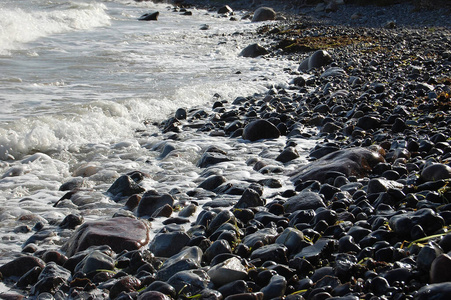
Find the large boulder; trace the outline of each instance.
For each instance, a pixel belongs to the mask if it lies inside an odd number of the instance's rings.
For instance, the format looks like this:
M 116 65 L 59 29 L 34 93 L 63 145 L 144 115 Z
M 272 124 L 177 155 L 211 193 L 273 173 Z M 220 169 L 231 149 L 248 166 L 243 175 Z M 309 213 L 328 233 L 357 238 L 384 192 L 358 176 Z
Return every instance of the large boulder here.
M 379 152 L 373 151 L 367 148 L 357 147 L 353 147 L 333 152 L 317 160 L 303 166 L 298 169 L 291 174 L 291 179 L 294 181 L 298 181 L 317 180 L 323 183 L 326 181 L 328 175 L 332 172 L 342 172 L 346 177 L 355 176 L 360 178 L 369 174 L 377 163 L 385 161 L 383 157 Z
M 258 22 L 271 20 L 275 20 L 276 18 L 276 13 L 272 8 L 266 7 L 259 7 L 254 13 L 253 17 L 252 22 Z
M 330 54 L 326 51 L 324 50 L 318 50 L 302 61 L 298 69 L 299 71 L 303 71 L 304 72 L 314 68 L 317 68 L 328 65 L 332 62 L 332 58 Z
M 108 245 L 117 253 L 118 253 L 124 250 L 136 250 L 147 244 L 149 241 L 149 226 L 147 222 L 142 220 L 137 220 L 132 218 L 122 217 L 118 217 L 106 220 L 87 222 L 80 226 L 62 248 L 69 257 L 80 251 L 84 250 L 92 246 Z
M 275 125 L 266 120 L 262 119 L 257 120 L 253 121 L 247 125 L 244 129 L 242 137 L 246 140 L 252 141 L 256 141 L 260 139 L 272 139 L 280 137 L 280 132 Z

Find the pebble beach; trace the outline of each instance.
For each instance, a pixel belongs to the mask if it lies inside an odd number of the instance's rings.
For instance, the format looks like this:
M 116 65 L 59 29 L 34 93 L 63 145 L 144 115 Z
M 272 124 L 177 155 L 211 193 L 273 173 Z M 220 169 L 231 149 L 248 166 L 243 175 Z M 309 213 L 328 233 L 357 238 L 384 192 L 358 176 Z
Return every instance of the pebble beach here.
M 285 70 L 292 80 L 281 85 L 269 85 L 265 92 L 228 99 L 218 90 L 208 107 L 180 107 L 162 122 L 148 121 L 157 131 L 142 129 L 136 132 L 144 151 L 149 151 L 159 161 L 155 176 L 138 169 L 123 173 L 104 189 L 109 201 L 95 202 L 97 193 L 84 186 L 80 178 L 95 175 L 94 167 L 79 168 L 77 178 L 60 186 L 61 198 L 51 204 L 57 208 L 73 208 L 79 212 L 69 214 L 62 220 L 20 219 L 10 231 L 15 234 L 29 234 L 28 238 L 14 258 L 0 266 L 0 274 L 4 287 L 0 295 L 2 299 L 270 299 L 400 299 L 451 299 L 451 236 L 448 232 L 451 221 L 450 159 L 451 53 L 451 13 L 448 7 L 419 7 L 409 3 L 386 6 L 328 5 L 298 5 L 262 1 L 248 5 L 243 1 L 233 1 L 226 7 L 213 1 L 192 1 L 173 9 L 186 14 L 195 6 L 231 19 L 253 18 L 264 23 L 251 36 L 240 55 L 264 60 L 268 57 L 298 62 L 297 68 Z M 84 210 L 92 212 L 102 208 L 110 214 L 99 220 L 84 219 Z M 15 175 L 4 173 L 2 178 Z

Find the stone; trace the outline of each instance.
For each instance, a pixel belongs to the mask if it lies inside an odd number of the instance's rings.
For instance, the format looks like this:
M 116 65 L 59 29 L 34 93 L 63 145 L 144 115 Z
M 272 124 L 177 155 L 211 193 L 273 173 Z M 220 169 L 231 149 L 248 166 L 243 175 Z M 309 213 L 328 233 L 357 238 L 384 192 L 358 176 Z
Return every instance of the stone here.
M 248 140 L 252 142 L 262 139 L 275 139 L 280 137 L 280 132 L 275 125 L 266 120 L 262 119 L 257 119 L 246 125 L 242 134 L 243 139 Z
M 240 56 L 253 58 L 261 56 L 270 53 L 266 49 L 258 44 L 251 44 L 245 48 L 240 52 Z
M 447 165 L 438 163 L 434 163 L 424 168 L 421 172 L 421 179 L 425 180 L 426 181 L 435 181 L 443 179 L 447 179 L 451 178 L 451 168 Z
M 286 246 L 282 244 L 268 244 L 270 245 L 265 245 L 259 248 L 258 248 L 252 252 L 250 257 L 251 259 L 255 259 L 259 258 L 259 259 L 264 262 L 269 260 L 277 262 L 275 263 L 287 264 L 288 262 L 287 256 L 288 250 Z
M 205 152 L 200 158 L 197 164 L 198 168 L 205 168 L 212 165 L 218 164 L 218 163 L 230 161 L 230 157 L 229 159 L 225 154 L 214 152 Z
M 420 225 L 424 231 L 427 235 L 431 235 L 442 228 L 445 224 L 444 219 L 430 208 L 422 208 L 414 212 L 405 212 L 407 213 L 392 216 L 389 220 L 389 225 L 392 230 L 399 236 L 405 239 L 409 240 L 411 233 L 412 228 L 416 225 Z
M 326 206 L 320 194 L 314 192 L 306 191 L 302 192 L 289 198 L 283 205 L 285 209 L 285 212 L 290 213 L 300 210 L 307 210 L 311 209 L 315 210 L 321 207 L 326 207 Z
M 119 294 L 123 292 L 126 293 L 134 292 L 139 289 L 141 285 L 141 281 L 133 276 L 124 276 L 114 283 L 110 290 L 109 294 L 109 298 L 112 299 L 116 299 L 119 295 Z
M 275 20 L 276 18 L 276 13 L 272 8 L 266 7 L 259 7 L 254 13 L 252 20 L 252 22 L 258 22 L 271 20 Z
M 276 276 L 272 276 L 268 284 L 259 291 L 263 293 L 263 299 L 266 300 L 275 299 L 283 297 L 285 293 L 287 285 L 287 281 L 284 277 L 279 275 L 274 275 Z
M 209 191 L 212 191 L 218 187 L 222 184 L 226 182 L 226 178 L 224 176 L 218 175 L 212 175 L 199 184 L 198 188 L 202 188 Z
M 84 250 L 92 246 L 108 245 L 117 253 L 118 253 L 124 250 L 136 250 L 147 244 L 149 241 L 149 225 L 146 221 L 123 217 L 114 218 L 100 221 L 87 222 L 80 226 L 69 239 L 62 248 L 63 251 L 66 251 L 66 255 L 69 257 L 80 251 Z
M 115 181 L 107 191 L 107 193 L 112 195 L 114 199 L 118 199 L 136 194 L 140 194 L 146 190 L 140 186 L 139 185 L 135 180 L 133 180 L 131 176 L 127 175 L 122 175 Z
M 416 300 L 427 300 L 431 299 L 438 300 L 444 300 L 451 299 L 451 282 L 447 282 L 443 283 L 438 283 L 426 285 L 419 289 L 417 295 L 416 293 L 413 299 Z
M 220 7 L 217 12 L 219 14 L 229 14 L 233 13 L 233 9 L 229 6 L 227 5 L 223 5 L 225 6 Z
M 253 189 L 246 189 L 240 199 L 234 206 L 234 208 L 246 208 L 262 206 L 266 203 L 265 202 L 262 198 L 261 200 L 260 194 Z
M 276 239 L 277 231 L 273 228 L 263 228 L 265 229 L 258 230 L 258 231 L 251 234 L 246 235 L 242 242 L 245 245 L 249 247 L 254 248 L 254 244 L 261 243 L 265 245 L 271 242 Z
M 276 161 L 281 161 L 279 162 L 285 163 L 289 162 L 299 157 L 300 156 L 295 147 L 287 147 L 276 157 Z
M 62 285 L 67 283 L 67 282 L 71 276 L 71 272 L 68 270 L 58 265 L 53 262 L 49 262 L 40 274 L 38 278 L 38 282 L 31 288 L 30 293 L 32 295 L 36 295 L 47 292 L 51 293 L 55 293 Z
M 115 261 L 109 256 L 99 250 L 95 250 L 90 253 L 80 262 L 76 265 L 74 272 L 82 272 L 86 274 L 102 269 L 103 270 L 113 270 L 115 265 Z
M 23 256 L 15 259 L 1 266 L 0 267 L 0 274 L 2 274 L 3 278 L 7 278 L 13 276 L 18 277 L 22 276 L 33 268 L 35 267 L 44 268 L 45 266 L 45 262 L 37 257 L 29 256 Z
M 185 232 L 179 231 L 172 231 L 174 232 L 160 233 L 156 234 L 154 238 L 149 245 L 149 249 L 155 256 L 160 257 L 170 257 L 178 253 L 184 247 L 188 244 L 190 238 Z
M 173 197 L 169 194 L 155 194 L 146 192 L 141 199 L 138 205 L 137 210 L 137 217 L 151 216 L 158 210 L 166 205 L 172 206 L 174 205 L 174 201 Z
M 326 256 L 331 253 L 331 252 L 335 246 L 335 244 L 334 240 L 324 238 L 320 238 L 314 245 L 308 246 L 302 249 L 299 253 L 295 255 L 295 257 L 304 258 L 313 263 L 313 262 L 317 262 L 320 258 Z
M 145 293 L 152 291 L 158 292 L 166 295 L 170 297 L 168 298 L 171 299 L 176 298 L 177 293 L 174 287 L 169 284 L 168 283 L 157 280 L 154 281 L 142 292 Z
M 202 270 L 190 270 L 184 271 L 179 272 L 170 278 L 167 283 L 173 286 L 178 294 L 183 291 L 184 294 L 190 294 L 194 295 L 205 289 L 210 281 L 210 279 L 206 272 Z
M 210 277 L 211 281 L 214 283 L 216 287 L 219 287 L 236 280 L 241 280 L 247 278 L 247 271 L 245 266 L 241 263 L 240 259 L 235 257 L 231 257 L 233 258 L 228 259 L 223 262 L 216 265 L 210 269 L 207 273 Z
M 243 57 L 249 57 L 254 58 L 260 56 L 265 55 L 269 53 L 265 48 L 260 45 L 256 43 L 255 43 L 246 47 L 241 51 L 239 55 Z
M 336 77 L 345 76 L 347 75 L 344 69 L 337 67 L 331 67 L 326 70 L 320 75 L 321 78 Z
M 299 66 L 298 70 L 303 72 L 308 71 L 314 68 L 317 68 L 328 65 L 332 62 L 332 58 L 330 54 L 327 51 L 323 50 L 318 50 L 302 61 L 300 65 Z
M 451 274 L 449 271 L 451 267 L 451 257 L 447 254 L 442 254 L 433 260 L 430 271 L 430 282 L 433 283 L 451 282 Z
M 159 14 L 159 12 L 157 11 L 153 12 L 152 12 L 144 14 L 137 19 L 140 21 L 157 21 Z
M 142 293 L 138 296 L 137 300 L 170 300 L 173 299 L 169 297 L 163 293 L 156 291 L 148 291 L 143 293 Z
M 343 173 L 347 177 L 354 176 L 361 178 L 369 174 L 377 163 L 385 161 L 382 155 L 378 152 L 373 151 L 369 149 L 360 147 L 354 147 L 336 151 L 324 156 L 319 159 L 301 167 L 295 171 L 291 173 L 291 180 L 295 181 L 299 180 L 303 181 L 312 180 L 317 180 L 324 184 L 327 172 L 336 171 Z
M 84 222 L 84 218 L 82 216 L 73 214 L 68 214 L 58 226 L 63 229 L 74 229 L 79 225 L 80 225 Z

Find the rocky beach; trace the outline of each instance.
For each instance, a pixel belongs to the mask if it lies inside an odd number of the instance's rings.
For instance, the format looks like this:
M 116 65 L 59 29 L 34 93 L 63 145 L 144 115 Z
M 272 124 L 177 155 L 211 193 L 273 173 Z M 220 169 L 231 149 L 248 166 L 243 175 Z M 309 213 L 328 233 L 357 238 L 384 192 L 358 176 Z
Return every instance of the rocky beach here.
M 17 219 L 10 235 L 29 235 L 20 253 L 0 267 L 0 277 L 8 290 L 0 294 L 0 299 L 243 299 L 319 300 L 324 299 L 451 299 L 451 236 L 448 232 L 451 221 L 450 109 L 451 103 L 451 14 L 450 7 L 404 3 L 385 6 L 352 4 L 339 1 L 309 4 L 292 1 L 264 1 L 219 3 L 215 1 L 191 1 L 173 9 L 178 13 L 189 14 L 194 5 L 233 21 L 244 18 L 265 22 L 254 32 L 236 34 L 249 35 L 250 44 L 242 45 L 242 56 L 264 60 L 268 57 L 299 62 L 298 68 L 285 70 L 293 79 L 283 85 L 268 85 L 266 92 L 226 99 L 218 89 L 209 107 L 181 107 L 163 122 L 148 121 L 147 127 L 158 127 L 158 132 L 142 129 L 135 133 L 143 150 L 152 154 L 148 164 L 155 164 L 155 175 L 133 168 L 133 157 L 118 178 L 102 189 L 109 201 L 95 201 L 101 193 L 86 186 L 84 180 L 97 175 L 94 165 L 79 166 L 71 180 L 62 185 L 52 206 L 74 211 L 61 219 L 26 215 Z M 97 211 L 108 211 L 109 215 L 99 221 L 85 217 Z M 117 145 L 117 155 L 128 156 L 126 145 Z M 1 177 L 16 176 L 14 168 Z M 38 153 L 28 160 L 39 159 Z

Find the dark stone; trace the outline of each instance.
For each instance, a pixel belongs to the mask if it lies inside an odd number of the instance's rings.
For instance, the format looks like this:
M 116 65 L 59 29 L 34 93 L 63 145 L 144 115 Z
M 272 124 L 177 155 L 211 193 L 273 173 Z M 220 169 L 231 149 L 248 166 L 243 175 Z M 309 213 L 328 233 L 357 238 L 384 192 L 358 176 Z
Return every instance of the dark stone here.
M 71 276 L 71 272 L 68 270 L 52 262 L 51 262 L 43 269 L 38 278 L 38 282 L 31 288 L 30 293 L 32 295 L 36 295 L 47 292 L 51 293 L 55 293 L 62 285 L 66 283 Z
M 169 297 L 165 294 L 161 292 L 152 290 L 150 291 L 143 292 L 138 296 L 137 300 L 170 300 L 174 298 Z
M 230 161 L 230 160 L 225 154 L 214 152 L 205 152 L 201 157 L 196 165 L 200 168 L 205 168 L 212 165 L 218 164 L 218 163 Z
M 157 11 L 153 12 L 152 12 L 144 14 L 140 17 L 137 19 L 140 21 L 157 21 L 159 14 L 159 12 Z
M 23 256 L 15 259 L 1 266 L 0 267 L 0 274 L 2 274 L 3 278 L 7 278 L 13 276 L 21 277 L 26 273 L 35 267 L 44 268 L 45 266 L 44 261 L 36 257 L 30 256 Z
M 223 296 L 225 298 L 230 297 L 228 296 L 235 295 L 245 293 L 247 293 L 249 290 L 247 283 L 243 280 L 236 280 L 220 287 L 218 290 Z
M 265 202 L 262 198 L 261 200 L 260 194 L 253 189 L 246 189 L 242 195 L 240 199 L 234 206 L 234 208 L 246 208 L 262 206 L 266 203 Z
M 325 257 L 327 257 L 334 250 L 335 244 L 334 240 L 322 238 L 323 239 L 319 239 L 316 243 L 311 246 L 308 246 L 302 249 L 295 257 L 304 258 L 308 260 L 313 263 L 316 263 L 320 258 Z
M 187 115 L 187 111 L 185 109 L 181 108 L 180 108 L 176 110 L 175 115 L 174 115 L 176 119 L 181 120 L 182 120 L 186 119 Z
M 397 234 L 405 239 L 409 239 L 411 233 L 412 227 L 418 224 L 423 228 L 424 232 L 428 235 L 432 234 L 443 227 L 445 222 L 442 217 L 441 217 L 430 208 L 423 208 L 413 212 L 408 212 L 403 214 L 395 215 L 389 219 L 389 225 L 393 230 Z
M 433 164 L 428 166 L 423 169 L 421 173 L 421 178 L 426 181 L 435 181 L 443 179 L 447 179 L 451 178 L 451 167 L 448 167 L 450 166 L 443 164 L 435 163 Z
M 124 217 L 119 217 L 101 221 L 86 222 L 79 227 L 62 248 L 69 257 L 80 251 L 87 249 L 91 246 L 108 245 L 117 253 L 118 253 L 124 250 L 135 250 L 140 248 L 149 242 L 149 226 L 145 221 Z
M 299 157 L 300 156 L 295 147 L 287 147 L 277 156 L 276 161 L 279 161 L 283 163 L 286 163 L 295 159 Z
M 127 175 L 122 175 L 117 179 L 107 191 L 107 193 L 111 194 L 115 199 L 120 199 L 121 197 L 125 197 L 130 196 L 135 194 L 139 194 L 145 191 L 145 189 L 138 185 L 138 183 L 134 180 L 133 180 L 131 176 Z
M 269 53 L 266 49 L 258 44 L 251 44 L 243 49 L 240 53 L 239 55 L 245 57 L 249 57 L 254 58 L 260 56 L 265 55 Z
M 94 250 L 84 257 L 76 266 L 74 272 L 82 272 L 88 274 L 92 272 L 96 272 L 98 270 L 113 270 L 115 265 L 113 258 L 98 250 Z
M 155 256 L 162 257 L 170 257 L 178 253 L 181 249 L 187 245 L 191 238 L 184 232 L 178 231 L 172 231 L 174 232 L 160 233 L 156 234 L 154 238 L 149 245 L 149 249 Z
M 259 7 L 254 13 L 252 20 L 252 22 L 258 22 L 271 20 L 275 20 L 276 16 L 276 12 L 271 8 L 267 7 Z
M 230 253 L 232 252 L 231 248 L 229 244 L 226 240 L 221 239 L 214 242 L 213 242 L 211 246 L 207 248 L 204 254 L 204 257 L 207 262 L 211 262 L 212 259 L 217 255 L 225 253 Z
M 110 299 L 116 299 L 122 291 L 123 292 L 128 293 L 133 292 L 139 289 L 141 285 L 141 281 L 138 279 L 132 276 L 124 276 L 114 283 L 110 290 L 109 295 Z
M 310 56 L 302 61 L 298 69 L 300 71 L 304 71 L 304 72 L 314 68 L 317 68 L 328 65 L 332 62 L 332 58 L 330 54 L 327 51 L 323 50 L 319 50 L 315 52 Z
M 271 245 L 266 245 L 259 248 L 258 248 L 251 253 L 251 259 L 256 259 L 258 258 L 262 260 L 262 261 L 266 261 L 271 260 L 276 262 L 277 263 L 286 264 L 288 263 L 287 254 L 288 250 L 286 246 L 281 244 L 269 244 Z
M 149 292 L 153 291 L 161 293 L 167 295 L 172 298 L 176 298 L 177 293 L 174 287 L 167 283 L 157 280 L 153 282 L 143 291 L 143 294 Z
M 74 229 L 79 225 L 80 225 L 84 222 L 84 218 L 82 216 L 73 214 L 68 214 L 59 225 L 60 228 L 65 229 Z
M 311 209 L 315 210 L 320 207 L 326 207 L 323 200 L 319 194 L 312 192 L 308 191 L 304 191 L 294 196 L 289 198 L 283 205 L 285 209 L 285 212 L 290 213 L 300 210 L 307 210 Z
M 258 119 L 253 121 L 245 126 L 243 133 L 243 139 L 251 141 L 256 141 L 260 139 L 274 139 L 280 137 L 280 133 L 276 126 L 266 120 L 262 119 Z
M 195 295 L 201 291 L 206 288 L 209 282 L 209 278 L 205 271 L 201 270 L 190 270 L 186 271 L 182 271 L 177 273 L 166 282 L 171 285 L 175 288 L 176 292 L 179 293 L 183 291 L 183 293 Z
M 263 293 L 264 296 L 263 299 L 266 300 L 272 299 L 284 296 L 287 286 L 287 281 L 284 277 L 279 275 L 274 275 L 276 276 L 272 276 L 268 284 L 259 291 Z
M 226 178 L 224 176 L 218 175 L 212 175 L 206 179 L 201 183 L 200 183 L 198 187 L 201 188 L 211 191 L 212 191 L 218 187 L 225 182 L 226 182 Z
M 369 174 L 377 163 L 385 161 L 380 153 L 365 148 L 355 147 L 336 151 L 325 156 L 300 168 L 291 174 L 292 176 L 292 181 L 298 181 L 317 180 L 323 183 L 325 182 L 327 172 L 336 171 L 343 173 L 346 177 L 355 176 L 359 178 L 363 177 Z
M 169 194 L 157 194 L 146 192 L 142 197 L 138 205 L 137 210 L 137 217 L 151 216 L 159 209 L 166 205 L 173 206 L 174 202 L 173 197 Z
M 222 6 L 222 7 L 218 9 L 217 13 L 220 14 L 228 14 L 233 13 L 233 9 L 229 6 L 227 5 L 226 5 Z
M 451 274 L 449 271 L 451 267 L 451 257 L 447 254 L 442 254 L 435 258 L 431 265 L 430 274 L 430 282 L 432 283 L 451 282 Z
M 417 294 L 415 295 L 414 300 L 428 300 L 432 299 L 437 300 L 446 300 L 451 298 L 451 282 L 446 282 L 444 283 L 439 283 L 426 285 L 419 289 Z

